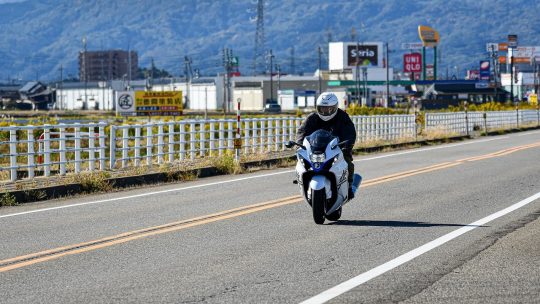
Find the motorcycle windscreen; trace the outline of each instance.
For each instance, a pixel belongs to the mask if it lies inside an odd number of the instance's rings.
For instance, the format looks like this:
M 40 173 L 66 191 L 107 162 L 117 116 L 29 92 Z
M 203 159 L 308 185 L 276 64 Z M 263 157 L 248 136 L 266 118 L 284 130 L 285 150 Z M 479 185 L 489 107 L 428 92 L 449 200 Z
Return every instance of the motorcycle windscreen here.
M 316 131 L 309 136 L 308 137 L 308 141 L 311 147 L 312 152 L 316 154 L 323 153 L 325 152 L 326 148 L 331 141 L 335 138 L 330 132 L 322 129 Z

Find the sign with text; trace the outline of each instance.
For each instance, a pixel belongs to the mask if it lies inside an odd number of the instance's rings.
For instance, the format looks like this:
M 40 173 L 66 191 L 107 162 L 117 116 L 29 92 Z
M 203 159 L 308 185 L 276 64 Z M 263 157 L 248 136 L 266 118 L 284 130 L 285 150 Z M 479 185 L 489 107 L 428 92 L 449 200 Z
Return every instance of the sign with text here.
M 439 33 L 435 30 L 432 28 L 428 26 L 419 25 L 418 28 L 418 32 L 419 36 L 422 41 L 424 46 L 429 47 L 436 47 L 438 44 L 440 39 L 439 37 Z
M 181 91 L 164 91 L 160 92 L 146 91 L 127 91 L 125 92 L 119 92 L 117 100 L 118 111 L 121 115 L 130 116 L 173 116 L 182 115 L 183 108 Z
M 512 48 L 512 49 L 517 47 L 518 43 L 518 36 L 516 35 L 508 35 L 508 48 Z
M 401 45 L 401 49 L 406 50 L 421 50 L 423 48 L 423 44 L 420 42 L 416 43 L 402 43 Z
M 364 66 L 379 66 L 379 46 L 377 45 L 360 44 L 356 45 L 352 44 L 347 45 L 348 63 L 349 66 L 357 66 L 355 65 Z
M 422 71 L 422 55 L 419 53 L 414 53 L 410 54 L 404 54 L 404 66 L 403 71 L 405 72 L 414 73 L 418 73 Z
M 490 61 L 480 61 L 480 63 L 479 76 L 480 80 L 489 80 L 490 78 Z

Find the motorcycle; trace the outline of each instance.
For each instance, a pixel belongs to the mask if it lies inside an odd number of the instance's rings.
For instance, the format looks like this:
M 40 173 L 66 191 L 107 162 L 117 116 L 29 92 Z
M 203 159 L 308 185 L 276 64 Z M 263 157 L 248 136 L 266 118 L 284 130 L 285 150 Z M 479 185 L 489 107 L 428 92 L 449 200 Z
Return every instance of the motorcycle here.
M 316 224 L 323 224 L 325 220 L 336 221 L 341 217 L 342 212 L 342 208 L 350 199 L 348 196 L 349 181 L 348 180 L 348 166 L 343 155 L 342 148 L 347 145 L 347 141 L 339 142 L 338 138 L 327 131 L 322 129 L 316 131 L 304 139 L 302 144 L 291 141 L 285 145 L 290 148 L 294 146 L 299 147 L 296 154 L 298 160 L 296 166 L 296 171 L 297 177 L 294 183 L 299 185 L 302 196 L 311 207 L 313 212 L 313 218 Z M 359 174 L 354 174 L 352 184 L 353 194 L 359 188 L 362 178 Z

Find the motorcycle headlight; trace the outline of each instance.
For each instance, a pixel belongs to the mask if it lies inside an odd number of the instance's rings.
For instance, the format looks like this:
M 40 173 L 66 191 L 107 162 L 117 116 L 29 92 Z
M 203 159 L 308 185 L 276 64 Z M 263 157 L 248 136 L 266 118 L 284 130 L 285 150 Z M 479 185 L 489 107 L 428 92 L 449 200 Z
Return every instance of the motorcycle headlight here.
M 333 159 L 332 166 L 339 160 L 339 155 L 340 154 L 336 155 Z
M 310 154 L 310 159 L 312 163 L 320 163 L 325 161 L 326 157 L 324 153 L 320 153 L 322 154 Z

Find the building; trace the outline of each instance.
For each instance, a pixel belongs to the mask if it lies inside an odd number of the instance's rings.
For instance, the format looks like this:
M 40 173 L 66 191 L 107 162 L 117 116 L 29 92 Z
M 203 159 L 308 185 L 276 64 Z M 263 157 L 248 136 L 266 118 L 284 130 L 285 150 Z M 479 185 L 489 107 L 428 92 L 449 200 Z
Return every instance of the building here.
M 81 82 L 90 81 L 104 81 L 126 79 L 134 79 L 138 69 L 138 57 L 137 52 L 133 51 L 115 50 L 108 50 L 104 51 L 83 51 L 79 53 L 79 78 Z

